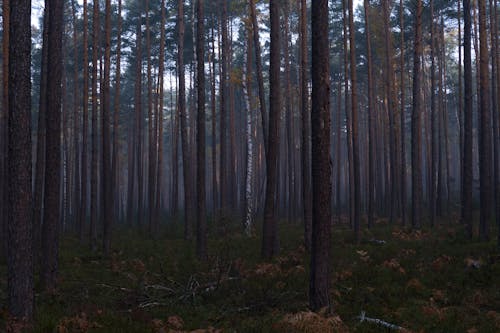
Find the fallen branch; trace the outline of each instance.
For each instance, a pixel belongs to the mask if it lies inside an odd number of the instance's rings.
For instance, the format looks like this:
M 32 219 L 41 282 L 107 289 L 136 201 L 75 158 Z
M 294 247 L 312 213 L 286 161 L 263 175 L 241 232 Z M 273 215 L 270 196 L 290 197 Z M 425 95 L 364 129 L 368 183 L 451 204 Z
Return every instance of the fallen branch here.
M 360 315 L 361 316 L 356 317 L 362 322 L 367 321 L 365 322 L 373 323 L 386 328 L 396 330 L 404 330 L 404 328 L 387 322 L 380 319 L 367 317 L 365 311 L 362 311 Z

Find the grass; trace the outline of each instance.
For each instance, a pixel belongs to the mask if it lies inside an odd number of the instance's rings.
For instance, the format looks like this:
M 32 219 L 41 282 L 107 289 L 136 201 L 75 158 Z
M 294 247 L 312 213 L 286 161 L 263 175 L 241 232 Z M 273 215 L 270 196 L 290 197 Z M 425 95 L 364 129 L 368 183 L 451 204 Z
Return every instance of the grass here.
M 260 260 L 260 237 L 247 238 L 236 232 L 227 232 L 226 237 L 210 238 L 209 247 L 210 257 L 207 263 L 199 263 L 194 256 L 194 243 L 181 240 L 180 226 L 168 225 L 154 241 L 138 230 L 117 230 L 113 242 L 113 255 L 106 259 L 99 253 L 92 253 L 75 238 L 68 236 L 61 240 L 59 289 L 55 295 L 36 294 L 36 311 L 35 332 L 168 332 L 175 329 L 188 331 L 202 328 L 207 332 L 219 330 L 226 332 L 318 331 L 317 324 L 324 315 L 307 322 L 308 310 L 308 254 L 301 245 L 302 227 L 283 223 L 280 227 L 281 255 L 270 262 Z M 346 226 L 335 226 L 332 233 L 331 277 L 332 281 L 331 296 L 337 327 L 325 322 L 331 331 L 380 332 L 385 329 L 368 321 L 361 323 L 358 318 L 362 310 L 369 317 L 383 320 L 417 332 L 500 332 L 500 258 L 494 242 L 484 243 L 466 240 L 462 226 L 444 226 L 414 232 L 380 223 L 372 230 L 364 230 L 361 245 L 352 243 L 352 232 Z M 6 304 L 6 264 L 0 263 L 0 304 Z M 5 309 L 0 316 L 0 332 L 4 326 L 7 318 Z M 303 321 L 297 325 L 293 320 Z

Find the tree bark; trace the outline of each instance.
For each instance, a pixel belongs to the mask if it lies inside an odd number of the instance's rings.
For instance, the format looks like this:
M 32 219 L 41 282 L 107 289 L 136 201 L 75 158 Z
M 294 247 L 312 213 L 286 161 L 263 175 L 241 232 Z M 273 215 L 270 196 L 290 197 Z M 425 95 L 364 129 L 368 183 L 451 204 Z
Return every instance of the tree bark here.
M 35 172 L 35 177 L 33 225 L 34 249 L 37 249 L 36 253 L 40 253 L 41 245 L 41 235 L 43 216 L 43 203 L 45 167 L 46 131 L 47 83 L 47 72 L 48 56 L 49 52 L 48 47 L 48 37 L 49 15 L 48 10 L 50 1 L 46 0 L 44 11 L 42 57 L 40 83 L 39 109 L 38 112 L 38 122 Z
M 358 111 L 357 88 L 355 41 L 355 39 L 353 0 L 348 0 L 349 12 L 349 38 L 350 40 L 349 45 L 351 46 L 350 51 L 350 61 L 351 93 L 352 139 L 354 183 L 354 201 L 353 205 L 354 213 L 353 219 L 355 232 L 356 241 L 359 242 L 361 237 L 360 232 L 361 199 L 360 190 L 360 162 L 359 149 L 358 126 Z
M 122 22 L 122 0 L 118 0 L 118 25 L 117 38 L 116 61 L 115 84 L 115 92 L 113 118 L 113 141 L 112 148 L 113 146 L 112 163 L 112 185 L 113 197 L 112 201 L 113 209 L 113 219 L 118 222 L 119 219 L 119 211 L 120 175 L 121 174 L 119 166 L 121 161 L 120 156 L 120 150 L 118 138 L 119 130 L 119 121 L 121 89 L 121 44 Z
M 104 93 L 102 97 L 103 101 L 102 128 L 102 152 L 103 174 L 102 183 L 103 181 L 102 208 L 104 213 L 103 228 L 103 251 L 105 256 L 109 256 L 111 247 L 111 229 L 113 225 L 113 193 L 112 188 L 111 159 L 111 126 L 110 79 L 110 73 L 111 65 L 110 61 L 111 55 L 111 0 L 106 0 L 105 5 L 105 43 L 104 66 Z
M 302 120 L 302 191 L 302 196 L 304 211 L 303 210 L 304 228 L 304 240 L 306 248 L 309 250 L 311 249 L 312 235 L 312 200 L 311 167 L 311 115 L 309 109 L 309 96 L 307 62 L 308 53 L 307 36 L 307 7 L 306 0 L 300 0 L 300 47 L 301 95 L 300 101 Z
M 78 232 L 80 241 L 82 242 L 84 238 L 84 232 L 87 219 L 88 207 L 87 201 L 88 193 L 88 149 L 88 92 L 89 88 L 88 83 L 89 79 L 88 77 L 89 73 L 88 62 L 88 17 L 87 0 L 83 0 L 83 5 L 83 89 L 82 112 L 83 119 L 82 120 L 82 175 L 81 212 Z
M 480 201 L 481 203 L 479 235 L 481 240 L 485 241 L 489 239 L 489 230 L 492 217 L 492 203 L 493 191 L 491 179 L 492 179 L 492 144 L 491 121 L 489 74 L 489 59 L 487 34 L 486 11 L 486 0 L 478 0 L 479 12 L 480 65 L 480 79 L 479 83 L 480 89 L 480 96 L 479 111 L 480 115 L 479 128 L 479 157 L 480 179 Z
M 98 79 L 97 75 L 99 38 L 99 0 L 94 0 L 93 9 L 93 35 L 92 58 L 92 125 L 92 146 L 91 169 L 91 204 L 90 237 L 90 246 L 92 251 L 96 250 L 97 243 L 98 203 L 98 144 L 97 140 L 98 124 L 98 94 L 97 87 Z
M 313 207 L 312 242 L 310 285 L 310 305 L 313 310 L 318 310 L 325 307 L 330 307 L 329 290 L 330 280 L 329 259 L 331 231 L 331 197 L 332 193 L 331 180 L 330 135 L 330 100 L 329 53 L 328 30 L 328 0 L 312 0 L 312 71 L 312 164 Z M 353 0 L 349 0 L 351 9 Z
M 269 71 L 270 79 L 270 98 L 268 148 L 266 152 L 267 162 L 266 194 L 264 215 L 263 232 L 262 257 L 269 259 L 278 253 L 279 247 L 277 229 L 278 229 L 276 211 L 276 206 L 278 166 L 279 130 L 279 121 L 281 108 L 280 83 L 280 5 L 278 0 L 270 0 L 271 43 L 270 50 L 270 67 Z
M 421 224 L 422 192 L 422 144 L 421 140 L 422 104 L 422 91 L 421 87 L 422 79 L 421 67 L 422 47 L 422 11 L 423 9 L 422 0 L 417 0 L 415 23 L 414 53 L 413 66 L 413 90 L 412 113 L 412 226 L 415 228 L 420 228 Z
M 11 3 L 4 0 L 4 18 L 8 17 L 7 27 L 10 41 L 3 41 L 8 43 L 8 54 L 8 79 L 4 84 L 4 92 L 8 91 L 8 105 L 9 109 L 8 130 L 8 157 L 7 161 L 8 200 L 7 204 L 8 214 L 7 238 L 8 292 L 8 307 L 11 315 L 20 319 L 32 320 L 33 316 L 34 297 L 33 288 L 32 219 L 32 204 L 31 185 L 32 175 L 31 152 L 31 83 L 30 76 L 31 52 L 30 0 L 18 0 Z
M 206 213 L 205 168 L 206 157 L 205 136 L 206 129 L 205 126 L 205 68 L 204 49 L 205 45 L 204 26 L 204 15 L 203 0 L 197 0 L 196 4 L 197 16 L 196 42 L 197 64 L 197 235 L 196 250 L 198 259 L 203 260 L 207 260 L 207 246 Z

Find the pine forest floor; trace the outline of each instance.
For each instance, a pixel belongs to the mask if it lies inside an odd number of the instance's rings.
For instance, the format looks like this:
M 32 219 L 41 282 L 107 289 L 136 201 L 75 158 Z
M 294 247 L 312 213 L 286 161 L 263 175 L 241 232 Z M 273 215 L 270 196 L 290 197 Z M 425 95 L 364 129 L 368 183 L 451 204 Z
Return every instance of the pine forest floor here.
M 281 255 L 268 263 L 260 259 L 260 237 L 247 238 L 236 231 L 209 240 L 209 262 L 201 263 L 195 259 L 194 242 L 182 241 L 182 226 L 172 223 L 164 227 L 156 240 L 151 240 L 146 233 L 135 230 L 117 230 L 114 235 L 112 256 L 106 259 L 99 253 L 92 253 L 74 237 L 68 236 L 61 240 L 59 289 L 55 295 L 36 294 L 36 311 L 35 332 L 187 332 L 195 330 L 199 332 L 386 332 L 391 330 L 382 323 L 368 320 L 360 322 L 359 316 L 365 311 L 366 317 L 383 320 L 412 332 L 500 332 L 500 257 L 494 241 L 487 243 L 466 240 L 463 227 L 446 222 L 433 229 L 426 228 L 416 231 L 389 225 L 381 219 L 372 230 L 363 230 L 363 240 L 360 245 L 354 245 L 352 233 L 346 225 L 334 226 L 332 235 L 331 268 L 333 315 L 311 313 L 308 309 L 308 268 L 309 257 L 302 245 L 302 226 L 285 223 L 280 224 Z M 0 331 L 4 331 L 8 318 L 6 308 L 6 262 L 0 261 Z

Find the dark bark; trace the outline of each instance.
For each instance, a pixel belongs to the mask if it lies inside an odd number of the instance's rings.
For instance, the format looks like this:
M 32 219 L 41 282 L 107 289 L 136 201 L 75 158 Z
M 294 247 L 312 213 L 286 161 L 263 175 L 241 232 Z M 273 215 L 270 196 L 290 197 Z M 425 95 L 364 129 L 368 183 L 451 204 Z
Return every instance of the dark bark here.
M 227 7 L 228 5 L 226 0 L 221 0 L 222 9 L 221 10 L 221 44 L 220 83 L 219 91 L 220 105 L 220 176 L 220 199 L 221 217 L 222 219 L 226 218 L 228 207 L 228 188 L 229 190 L 228 181 L 227 142 L 227 112 L 226 108 L 227 88 L 227 68 L 228 42 L 227 19 Z
M 103 102 L 102 127 L 102 157 L 103 169 L 102 180 L 103 184 L 102 201 L 102 209 L 104 214 L 103 227 L 103 252 L 105 256 L 109 256 L 111 248 L 111 229 L 113 225 L 113 197 L 112 184 L 111 163 L 111 113 L 110 90 L 110 75 L 111 65 L 110 61 L 111 55 L 111 0 L 106 0 L 105 5 L 105 40 L 104 63 L 104 93 L 102 97 Z
M 120 198 L 119 184 L 121 171 L 119 167 L 118 167 L 121 161 L 120 156 L 120 150 L 118 138 L 119 130 L 119 116 L 120 108 L 121 86 L 121 44 L 122 22 L 122 0 L 118 0 L 118 22 L 116 59 L 115 92 L 113 118 L 113 141 L 112 145 L 113 149 L 112 160 L 112 185 L 113 197 L 112 201 L 113 209 L 113 218 L 116 222 L 119 218 L 119 196 Z
M 374 131 L 375 113 L 374 107 L 373 76 L 373 68 L 372 53 L 370 31 L 370 5 L 369 0 L 364 0 L 365 29 L 366 33 L 367 56 L 368 64 L 368 105 L 369 149 L 369 157 L 368 161 L 369 175 L 368 185 L 369 189 L 368 200 L 368 227 L 372 227 L 374 222 L 374 211 L 375 189 L 375 169 L 374 165 L 375 161 L 375 151 L 374 147 L 375 143 Z
M 412 226 L 416 228 L 420 228 L 421 224 L 422 196 L 422 141 L 421 137 L 422 111 L 422 88 L 421 90 L 422 78 L 421 60 L 422 54 L 422 13 L 423 7 L 422 0 L 417 0 L 415 19 L 414 55 L 413 64 L 413 90 L 412 113 Z
M 135 211 L 136 217 L 136 225 L 142 225 L 143 201 L 143 163 L 142 144 L 143 140 L 142 129 L 143 116 L 142 105 L 142 13 L 138 19 L 136 30 L 136 75 L 134 100 L 135 116 L 135 124 L 134 129 L 135 133 L 134 152 L 134 163 L 137 169 L 137 187 L 135 187 L 137 195 L 137 211 Z
M 329 264 L 330 241 L 331 205 L 331 191 L 330 126 L 330 100 L 329 53 L 328 30 L 328 0 L 312 0 L 312 9 L 312 105 L 311 120 L 312 126 L 312 170 L 313 204 L 312 245 L 310 283 L 310 307 L 314 310 L 318 310 L 324 307 L 330 307 L 329 290 L 330 279 Z M 352 0 L 349 1 L 352 7 Z
M 281 108 L 280 71 L 280 6 L 278 0 L 270 0 L 270 12 L 271 32 L 270 67 L 269 71 L 270 79 L 270 98 L 268 148 L 266 152 L 267 162 L 266 166 L 267 170 L 266 187 L 263 230 L 262 256 L 268 259 L 277 254 L 279 250 L 278 236 L 277 231 L 278 227 L 277 222 L 276 205 L 278 169 L 279 128 L 279 121 Z
M 80 241 L 83 241 L 84 237 L 84 232 L 87 219 L 88 207 L 87 201 L 88 193 L 88 158 L 87 154 L 88 148 L 88 89 L 89 91 L 88 76 L 89 71 L 88 64 L 88 19 L 87 0 L 84 0 L 83 5 L 83 88 L 82 111 L 83 120 L 82 121 L 82 176 L 81 207 L 81 212 L 78 232 Z
M 91 251 L 96 251 L 97 241 L 98 206 L 98 143 L 97 139 L 98 125 L 98 93 L 97 89 L 98 77 L 98 58 L 99 36 L 99 0 L 94 0 L 93 9 L 93 25 L 92 68 L 92 115 L 91 117 L 92 139 L 91 174 L 91 189 L 90 204 L 91 208 L 90 225 L 90 235 L 89 240 Z
M 472 214 L 473 174 L 473 104 L 472 74 L 471 35 L 472 31 L 471 12 L 471 7 L 470 0 L 463 0 L 464 20 L 464 135 L 463 158 L 462 196 L 462 215 L 462 222 L 467 225 L 467 231 L 469 238 L 472 238 L 473 226 Z
M 185 223 L 184 236 L 185 239 L 191 239 L 192 235 L 193 218 L 194 212 L 193 185 L 193 181 L 191 175 L 190 151 L 189 147 L 188 128 L 188 124 L 185 93 L 185 73 L 183 57 L 184 57 L 184 33 L 185 29 L 184 22 L 183 1 L 180 1 L 178 5 L 178 20 L 177 25 L 178 33 L 178 57 L 177 64 L 178 68 L 179 84 L 178 90 L 179 92 L 179 109 L 181 128 L 182 154 L 183 162 L 184 192 L 184 219 Z
M 351 84 L 351 106 L 352 136 L 353 164 L 354 186 L 353 219 L 356 241 L 359 242 L 361 237 L 360 232 L 361 199 L 360 168 L 359 138 L 358 137 L 358 111 L 357 88 L 356 61 L 354 27 L 354 17 L 353 2 L 352 0 L 348 0 L 349 12 L 349 45 L 351 45 L 350 52 L 350 64 L 351 72 L 350 70 Z
M 204 44 L 205 40 L 204 35 L 204 17 L 203 0 L 197 0 L 196 4 L 197 16 L 196 42 L 197 64 L 197 232 L 196 251 L 198 259 L 202 260 L 206 260 L 207 256 L 207 241 L 206 218 L 206 202 L 205 179 L 205 164 L 206 160 L 205 133 L 205 75 Z
M 479 235 L 481 240 L 485 241 L 489 239 L 489 230 L 492 217 L 493 186 L 492 185 L 492 140 L 490 99 L 489 74 L 489 59 L 487 33 L 486 12 L 486 0 L 478 0 L 479 12 L 480 65 L 480 79 L 479 83 L 480 89 L 479 114 L 480 114 L 479 129 L 479 158 L 480 180 L 480 220 Z
M 262 52 L 260 44 L 259 31 L 259 27 L 257 22 L 257 18 L 255 6 L 255 0 L 249 0 L 250 12 L 250 17 L 252 22 L 253 40 L 255 47 L 255 54 L 256 70 L 259 93 L 259 100 L 261 117 L 263 134 L 264 142 L 264 152 L 266 151 L 267 147 L 269 127 L 268 120 L 266 105 L 265 100 L 265 95 L 263 74 L 262 63 Z
M 47 128 L 46 141 L 44 213 L 42 232 L 42 253 L 43 263 L 41 267 L 41 283 L 45 291 L 54 291 L 57 283 L 58 265 L 58 242 L 60 217 L 61 163 L 60 155 L 61 149 L 61 134 L 62 80 L 63 60 L 62 47 L 63 25 L 63 10 L 64 2 L 60 0 L 51 0 L 49 6 L 48 31 L 48 47 L 50 51 L 48 58 L 47 71 L 50 75 L 50 80 L 47 80 L 46 117 L 46 124 Z
M 32 320 L 33 316 L 34 297 L 33 288 L 32 215 L 32 200 L 31 123 L 31 79 L 30 75 L 31 57 L 31 27 L 30 8 L 31 2 L 27 0 L 18 0 L 11 2 L 3 1 L 4 16 L 9 18 L 7 25 L 9 29 L 8 76 L 7 82 L 4 81 L 4 89 L 8 89 L 8 136 L 7 183 L 8 198 L 7 207 L 8 211 L 7 242 L 7 260 L 8 308 L 11 315 L 20 319 Z
M 401 180 L 401 205 L 402 225 L 406 225 L 407 214 L 406 213 L 407 197 L 406 172 L 406 128 L 405 124 L 406 116 L 405 118 L 406 103 L 405 99 L 406 95 L 405 74 L 405 57 L 404 28 L 404 17 L 403 0 L 400 0 L 400 27 L 401 31 L 400 36 L 400 90 L 401 88 L 400 99 L 401 106 L 400 113 L 401 153 Z
M 41 235 L 43 216 L 43 202 L 45 167 L 46 122 L 47 94 L 47 82 L 48 46 L 48 37 L 49 15 L 48 10 L 50 1 L 46 0 L 45 3 L 43 23 L 43 37 L 40 88 L 38 119 L 36 156 L 35 173 L 35 180 L 33 216 L 33 225 L 34 249 L 37 249 L 36 253 L 40 253 L 41 245 Z
M 308 46 L 307 43 L 307 9 L 306 0 L 300 0 L 300 57 L 301 99 L 302 131 L 302 191 L 304 228 L 304 235 L 305 245 L 308 250 L 311 250 L 312 234 L 312 200 L 311 167 L 311 116 L 309 108 L 309 98 L 308 77 L 307 62 L 308 64 L 307 53 Z

